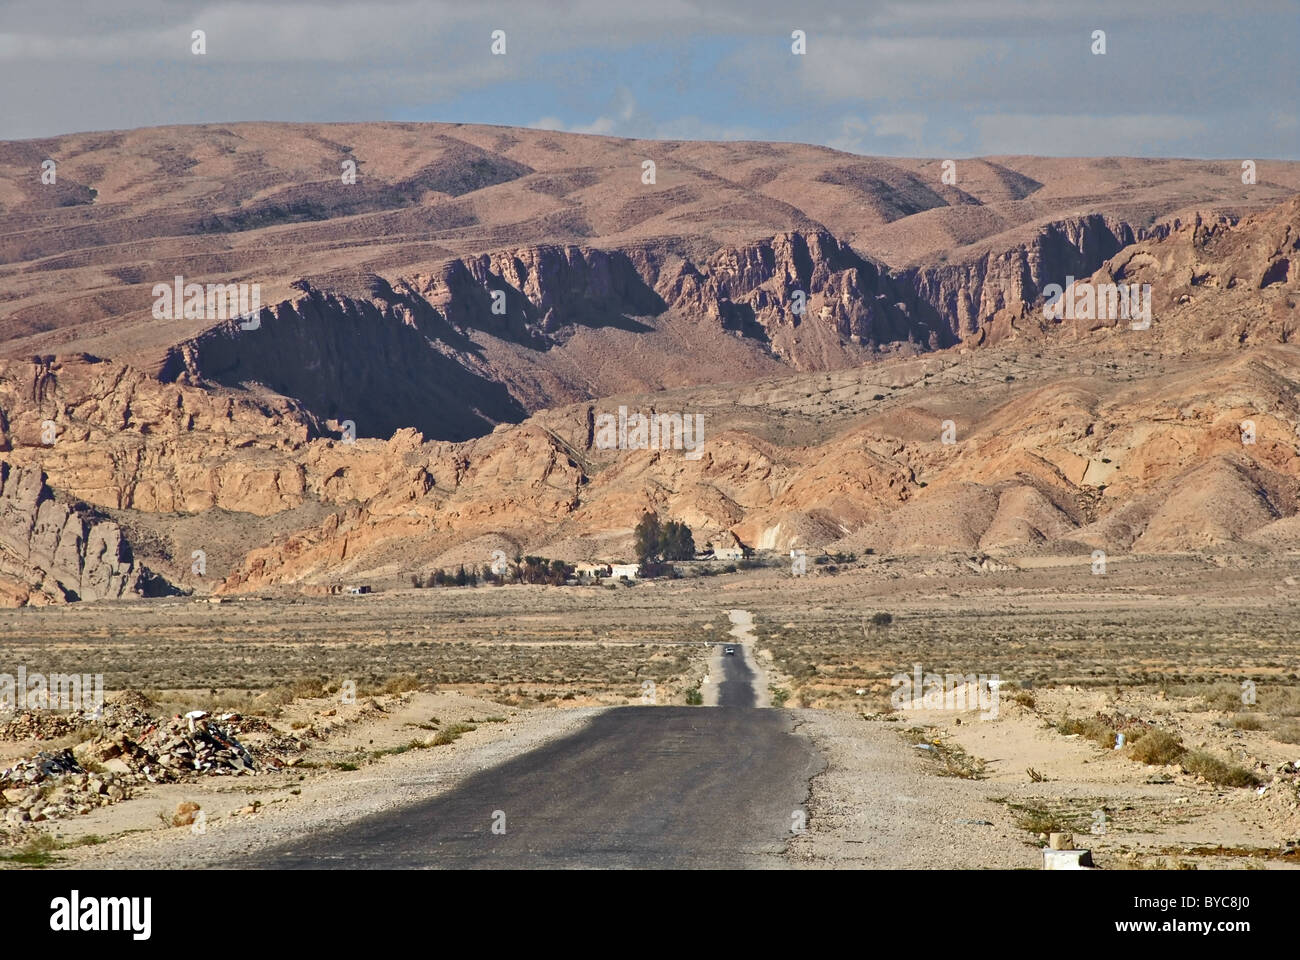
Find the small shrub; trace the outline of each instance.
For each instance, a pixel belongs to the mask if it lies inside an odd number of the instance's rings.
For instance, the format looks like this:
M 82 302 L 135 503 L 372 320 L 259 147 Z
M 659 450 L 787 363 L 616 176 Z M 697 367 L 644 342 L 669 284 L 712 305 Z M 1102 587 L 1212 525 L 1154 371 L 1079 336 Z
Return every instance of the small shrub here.
M 1034 834 L 1050 834 L 1054 832 L 1070 832 L 1070 825 L 1063 820 L 1060 815 L 1043 806 L 1035 804 L 1027 804 L 1022 806 L 1012 804 L 1012 809 L 1016 811 L 1016 825 L 1021 829 Z
M 698 706 L 703 704 L 703 695 L 699 688 L 695 687 L 690 689 L 686 692 L 685 699 L 687 705 Z
M 1166 731 L 1153 729 L 1147 732 L 1130 746 L 1129 755 L 1135 761 L 1147 764 L 1165 765 L 1175 762 L 1187 752 L 1179 737 Z
M 1206 752 L 1197 750 L 1186 753 L 1182 760 L 1182 765 L 1188 772 L 1202 777 L 1209 782 L 1219 786 L 1244 787 L 1257 785 L 1258 779 L 1254 773 L 1246 768 L 1235 764 L 1229 763 Z
M 433 742 L 434 746 L 451 744 L 453 742 L 465 733 L 470 732 L 476 729 L 474 725 L 463 723 L 455 723 L 441 730 L 434 738 Z
M 1115 746 L 1116 732 L 1113 727 L 1099 718 L 1064 718 L 1056 724 L 1056 728 L 1062 735 L 1078 735 L 1095 743 L 1105 749 L 1111 749 Z

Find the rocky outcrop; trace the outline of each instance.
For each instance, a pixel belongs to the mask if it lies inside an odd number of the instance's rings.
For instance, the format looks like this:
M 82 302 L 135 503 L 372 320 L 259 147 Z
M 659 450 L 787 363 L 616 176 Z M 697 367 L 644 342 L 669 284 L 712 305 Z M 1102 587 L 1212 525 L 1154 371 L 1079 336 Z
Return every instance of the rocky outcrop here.
M 353 422 L 357 436 L 386 437 L 405 426 L 439 438 L 461 440 L 490 431 L 498 422 L 518 422 L 527 414 L 502 382 L 495 382 L 476 355 L 477 347 L 424 297 L 402 284 L 396 290 L 379 277 L 367 276 L 297 282 L 301 295 L 262 310 L 257 329 L 246 330 L 236 322 L 224 323 L 170 349 L 159 376 L 168 382 L 184 377 L 205 379 L 233 387 L 256 382 L 301 403 L 322 421 Z
M 656 289 L 675 310 L 715 321 L 723 328 L 775 342 L 778 329 L 807 325 L 825 330 L 847 342 L 870 347 L 903 342 L 934 348 L 952 343 L 935 313 L 891 277 L 883 267 L 860 256 L 846 244 L 824 231 L 802 232 L 794 231 L 742 246 L 721 248 L 699 267 L 684 259 L 656 278 Z M 789 356 L 797 365 L 802 357 Z
M 164 587 L 146 568 L 138 567 L 118 525 L 85 509 L 57 501 L 40 471 L 15 467 L 0 461 L 0 603 L 7 606 L 36 605 L 84 600 L 115 599 L 133 594 L 152 593 Z
M 204 379 L 232 387 L 255 382 L 300 402 L 320 421 L 352 421 L 359 436 L 382 438 L 409 426 L 432 438 L 457 441 L 483 435 L 500 423 L 517 423 L 539 407 L 609 392 L 596 371 L 548 353 L 587 327 L 649 333 L 648 319 L 669 314 L 719 335 L 738 334 L 754 351 L 803 371 L 851 366 L 882 350 L 924 351 L 987 338 L 989 323 L 1005 315 L 1022 321 L 1041 300 L 1045 284 L 1088 275 L 1141 234 L 1122 221 L 1097 214 L 1049 224 L 1028 244 L 954 264 L 892 272 L 821 229 L 794 230 L 746 243 L 723 246 L 700 260 L 684 254 L 680 245 L 647 243 L 611 251 L 572 245 L 531 246 L 445 260 L 434 270 L 390 282 L 375 275 L 324 275 L 295 282 L 299 295 L 263 309 L 256 330 L 227 321 L 169 349 L 159 368 L 163 381 Z M 689 376 L 698 381 L 712 377 L 704 359 Z M 648 360 L 666 346 L 646 345 Z
M 951 341 L 982 340 L 981 329 L 1003 311 L 1021 317 L 1043 301 L 1043 288 L 1050 283 L 1064 283 L 1066 277 L 1086 278 L 1116 252 L 1146 235 L 1128 224 L 1107 216 L 1094 215 L 1062 220 L 1046 225 L 1031 242 L 1004 251 L 988 252 L 968 262 L 908 269 L 898 279 L 912 287 L 917 298 L 931 307 L 943 319 Z
M 1167 348 L 1184 349 L 1294 342 L 1300 332 L 1300 196 L 1269 210 L 1235 220 L 1222 216 L 1194 215 L 1185 222 L 1175 220 L 1171 230 L 1125 248 L 1105 263 L 1089 279 L 1092 284 L 1149 285 L 1153 325 L 1143 335 Z M 1100 318 L 1091 328 L 1128 335 L 1127 324 Z
M 932 348 L 955 342 L 938 315 L 911 291 L 827 232 L 790 232 L 742 246 L 722 248 L 700 265 L 654 244 L 615 252 L 575 246 L 538 246 L 445 261 L 433 272 L 391 282 L 371 275 L 312 277 L 295 284 L 301 295 L 263 309 L 255 330 L 229 320 L 169 349 L 158 369 L 163 381 L 211 381 L 235 388 L 254 382 L 298 401 L 320 421 L 353 421 L 358 436 L 385 437 L 410 426 L 433 438 L 456 441 L 482 435 L 501 422 L 517 423 L 538 407 L 606 392 L 569 357 L 550 362 L 546 354 L 585 327 L 650 332 L 643 320 L 666 313 L 748 338 L 756 353 L 782 358 L 803 369 L 860 362 L 864 351 L 892 343 Z M 570 386 L 560 395 L 540 382 L 558 376 Z M 712 377 L 702 359 L 695 380 Z
M 174 511 L 195 512 L 212 506 L 264 515 L 298 505 L 308 493 L 305 469 L 293 454 L 326 427 L 292 400 L 180 383 L 162 383 L 127 365 L 84 355 L 69 355 L 0 362 L 0 447 L 8 461 L 46 473 L 53 488 L 97 506 L 158 512 Z
M 626 322 L 626 317 L 658 315 L 667 305 L 647 283 L 650 261 L 636 251 L 609 251 L 584 247 L 545 245 L 447 261 L 433 274 L 414 277 L 407 287 L 430 303 L 457 328 L 471 328 L 538 348 L 549 345 L 548 336 L 569 325 L 602 326 Z M 493 290 L 501 293 L 494 305 Z

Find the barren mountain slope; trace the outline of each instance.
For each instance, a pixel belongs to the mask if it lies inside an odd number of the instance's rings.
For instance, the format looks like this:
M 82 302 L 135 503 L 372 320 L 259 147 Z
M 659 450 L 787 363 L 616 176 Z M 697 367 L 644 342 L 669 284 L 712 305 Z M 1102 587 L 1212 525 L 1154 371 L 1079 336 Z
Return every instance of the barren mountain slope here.
M 8 356 L 82 352 L 122 360 L 165 379 L 200 377 L 232 386 L 255 381 L 294 398 L 322 420 L 354 420 L 361 435 L 383 437 L 406 424 L 443 439 L 468 439 L 542 407 L 605 394 L 628 385 L 645 390 L 797 370 L 835 369 L 860 363 L 881 349 L 908 352 L 999 338 L 1010 317 L 1027 315 L 1050 282 L 1086 275 L 1143 235 L 1160 236 L 1193 207 L 1227 217 L 1284 199 L 1300 187 L 1300 164 L 1263 163 L 1258 184 L 1243 186 L 1236 164 L 1210 161 L 1062 160 L 1010 157 L 958 161 L 955 185 L 944 184 L 941 161 L 866 158 L 799 144 L 634 141 L 521 129 L 439 124 L 236 124 L 142 129 L 0 144 L 0 333 Z M 221 318 L 153 319 L 154 285 L 181 275 L 188 283 L 260 283 L 263 327 L 250 333 Z M 40 162 L 48 156 L 58 161 L 56 184 L 40 183 Z M 647 159 L 655 163 L 653 183 L 642 177 Z M 354 162 L 357 182 L 342 182 Z
M 0 462 L 16 477 L 3 572 L 5 602 L 47 602 L 157 587 L 152 572 L 196 590 L 321 589 L 345 577 L 394 578 L 454 563 L 485 564 L 494 548 L 581 560 L 629 556 L 631 527 L 646 508 L 690 523 L 700 545 L 986 554 L 1292 549 L 1300 540 L 1299 367 L 1294 338 L 1300 210 L 1287 165 L 1265 166 L 1257 187 L 1233 186 L 1232 165 L 1185 161 L 961 161 L 955 187 L 922 161 L 880 161 L 787 144 L 658 144 L 486 128 L 386 125 L 322 127 L 258 124 L 87 135 L 0 147 L 0 250 L 7 356 L 0 364 Z M 213 282 L 256 278 L 266 286 L 256 327 L 229 319 L 153 320 L 148 294 L 175 272 Z M 1152 285 L 1152 325 L 1044 318 L 1042 284 L 1072 274 L 1081 281 Z M 602 449 L 594 425 L 619 409 L 703 418 L 701 449 Z M 59 186 L 43 194 L 19 175 L 33 156 L 62 151 Z M 458 205 L 464 215 L 436 237 L 399 221 Z M 355 194 L 322 165 L 342 155 L 362 160 Z M 589 225 L 578 233 L 551 217 L 557 204 Z M 658 182 L 641 184 L 639 156 L 653 152 Z M 58 500 L 60 534 L 34 535 Z M 99 351 L 32 354 L 62 342 Z

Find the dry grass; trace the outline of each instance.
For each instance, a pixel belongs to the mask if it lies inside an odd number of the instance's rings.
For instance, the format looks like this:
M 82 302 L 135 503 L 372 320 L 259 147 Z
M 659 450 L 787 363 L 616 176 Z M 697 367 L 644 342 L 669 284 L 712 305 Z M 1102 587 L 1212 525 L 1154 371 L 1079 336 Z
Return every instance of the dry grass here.
M 1291 744 L 1300 744 L 1300 722 L 1289 721 L 1278 725 L 1270 732 L 1273 737 L 1281 742 Z
M 957 744 L 936 738 L 933 729 L 913 727 L 903 731 L 906 740 L 914 745 L 924 749 L 925 755 L 935 761 L 938 766 L 937 773 L 942 776 L 950 776 L 965 779 L 982 779 L 985 775 L 985 763 L 981 758 L 973 757 Z

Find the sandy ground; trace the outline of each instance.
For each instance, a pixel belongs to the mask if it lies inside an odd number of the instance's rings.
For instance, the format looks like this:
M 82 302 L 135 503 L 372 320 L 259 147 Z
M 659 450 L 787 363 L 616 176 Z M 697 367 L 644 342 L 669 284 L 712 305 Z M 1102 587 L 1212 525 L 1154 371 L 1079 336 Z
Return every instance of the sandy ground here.
M 1206 708 L 1196 700 L 1138 691 L 1121 692 L 1065 687 L 1034 691 L 1032 708 L 1003 697 L 995 716 L 982 719 L 976 711 L 907 710 L 899 727 L 921 724 L 935 736 L 986 763 L 980 789 L 1011 807 L 1048 812 L 1074 828 L 1076 846 L 1089 848 L 1101 868 L 1180 867 L 1300 869 L 1300 775 L 1300 746 L 1278 742 L 1265 730 L 1238 730 L 1225 721 L 1225 713 Z M 1076 734 L 1064 735 L 1054 726 L 1063 717 L 1087 717 L 1099 714 L 1142 718 L 1178 735 L 1188 749 L 1202 750 L 1256 772 L 1259 784 L 1247 787 L 1219 786 L 1185 770 L 1181 762 L 1146 764 L 1134 761 L 1123 750 L 1107 749 Z M 1033 839 L 1032 832 L 1020 831 L 1022 838 Z
M 797 862 L 812 865 L 1021 865 L 1022 850 L 1037 867 L 1038 822 L 1060 822 L 1091 848 L 1101 867 L 1204 866 L 1267 868 L 1300 866 L 1300 689 L 1291 650 L 1300 598 L 1289 566 L 1243 556 L 1222 564 L 1188 556 L 1119 564 L 1103 579 L 1073 565 L 976 572 L 957 562 L 866 557 L 859 570 L 791 579 L 783 569 L 652 584 L 618 592 L 539 587 L 437 592 L 421 591 L 287 603 L 88 605 L 4 612 L 0 640 L 14 664 L 106 673 L 110 691 L 127 684 L 163 690 L 174 712 L 223 700 L 236 682 L 407 675 L 433 693 L 378 698 L 388 711 L 357 720 L 323 699 L 288 703 L 275 721 L 283 732 L 322 732 L 298 769 L 253 777 L 211 777 L 191 785 L 147 787 L 143 795 L 72 820 L 24 826 L 18 841 L 45 830 L 72 844 L 94 834 L 108 843 L 56 851 L 67 862 L 153 863 L 223 844 L 240 851 L 325 823 L 423 797 L 475 769 L 562 734 L 601 706 L 640 702 L 647 679 L 656 684 L 657 704 L 681 704 L 697 683 L 709 704 L 721 670 L 721 646 L 736 642 L 759 674 L 757 694 L 799 708 L 798 716 L 831 765 L 813 786 L 810 833 L 792 847 Z M 1085 721 L 1100 715 L 1153 725 L 1258 776 L 1253 787 L 1217 786 L 1173 763 L 1149 766 L 1058 727 L 1065 718 Z M 901 720 L 863 719 L 888 715 L 890 676 L 918 661 L 938 671 L 997 673 L 1009 683 L 997 717 L 981 721 L 967 712 L 911 711 Z M 933 757 L 907 741 L 912 726 L 984 763 L 981 780 L 939 777 Z M 445 725 L 474 720 L 477 728 L 454 743 L 366 761 L 355 772 L 338 768 L 361 752 L 386 751 L 427 735 L 434 715 Z M 164 826 L 159 816 L 183 801 L 199 802 L 208 818 L 205 835 Z M 3 742 L 0 763 L 58 744 Z M 1258 706 L 1222 699 L 1248 682 L 1258 683 Z M 261 696 L 254 690 L 231 705 L 250 715 Z M 892 612 L 892 625 L 872 626 L 871 617 Z M 259 813 L 236 814 L 258 800 Z

